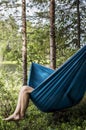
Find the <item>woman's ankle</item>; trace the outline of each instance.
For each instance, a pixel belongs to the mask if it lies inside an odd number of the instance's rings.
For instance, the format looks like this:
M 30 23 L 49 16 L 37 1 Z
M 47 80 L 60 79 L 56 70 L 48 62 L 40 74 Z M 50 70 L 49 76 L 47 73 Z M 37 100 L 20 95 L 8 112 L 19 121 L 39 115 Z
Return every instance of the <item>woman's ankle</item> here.
M 25 115 L 24 113 L 21 113 L 20 116 L 21 119 L 23 119 Z

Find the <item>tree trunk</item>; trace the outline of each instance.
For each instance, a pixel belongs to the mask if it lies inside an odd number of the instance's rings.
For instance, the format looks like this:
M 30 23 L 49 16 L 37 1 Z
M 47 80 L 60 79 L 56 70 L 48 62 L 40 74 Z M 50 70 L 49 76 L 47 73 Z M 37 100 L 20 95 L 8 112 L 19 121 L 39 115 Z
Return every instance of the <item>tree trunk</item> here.
M 57 68 L 56 67 L 56 51 L 55 38 L 55 0 L 51 0 L 50 3 L 50 67 L 53 69 Z
M 77 47 L 80 48 L 80 13 L 79 8 L 80 2 L 81 1 L 77 0 L 77 26 L 78 36 L 78 40 Z
M 23 68 L 23 85 L 27 85 L 27 43 L 26 38 L 27 40 L 26 35 L 26 0 L 22 0 L 22 44 L 23 42 L 22 47 L 22 54 Z

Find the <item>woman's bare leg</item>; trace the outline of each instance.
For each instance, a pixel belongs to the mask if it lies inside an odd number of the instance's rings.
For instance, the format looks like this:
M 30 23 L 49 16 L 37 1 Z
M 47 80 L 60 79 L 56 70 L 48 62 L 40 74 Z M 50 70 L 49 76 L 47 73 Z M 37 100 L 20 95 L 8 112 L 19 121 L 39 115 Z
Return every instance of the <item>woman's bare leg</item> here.
M 17 120 L 19 120 L 23 118 L 24 116 L 29 103 L 29 95 L 34 89 L 31 87 L 27 86 L 23 86 L 19 94 L 18 101 L 16 108 L 13 114 L 7 118 L 5 118 L 6 121 Z
M 21 97 L 21 108 L 20 113 L 21 117 L 24 117 L 25 113 L 29 103 L 29 95 L 34 89 L 31 87 L 24 86 L 24 89 L 23 87 L 24 91 L 23 89 L 21 93 L 24 95 L 22 96 Z

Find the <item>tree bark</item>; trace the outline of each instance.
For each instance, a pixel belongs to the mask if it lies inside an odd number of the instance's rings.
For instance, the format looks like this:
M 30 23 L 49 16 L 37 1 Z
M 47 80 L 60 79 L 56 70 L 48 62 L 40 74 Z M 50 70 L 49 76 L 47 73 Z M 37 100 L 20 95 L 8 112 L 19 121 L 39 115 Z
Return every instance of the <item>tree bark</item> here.
M 77 47 L 80 48 L 80 12 L 79 8 L 80 2 L 81 1 L 77 0 L 77 26 L 78 36 L 78 40 Z
M 22 55 L 23 69 L 23 85 L 27 85 L 27 43 L 26 38 L 27 40 L 26 31 L 26 0 L 22 0 Z
M 55 38 L 55 0 L 51 0 L 50 3 L 50 67 L 53 69 L 57 68 L 56 67 L 56 51 Z

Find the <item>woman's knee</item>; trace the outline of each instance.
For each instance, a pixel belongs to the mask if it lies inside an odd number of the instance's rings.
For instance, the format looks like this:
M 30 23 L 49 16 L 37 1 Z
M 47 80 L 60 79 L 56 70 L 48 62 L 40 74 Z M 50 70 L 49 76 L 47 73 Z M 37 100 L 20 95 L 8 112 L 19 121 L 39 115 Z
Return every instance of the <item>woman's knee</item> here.
M 33 88 L 29 86 L 25 85 L 27 86 L 23 86 L 21 90 L 23 93 L 31 93 L 33 90 Z
M 21 92 L 24 92 L 22 93 L 27 92 L 29 86 L 24 86 L 21 88 Z

